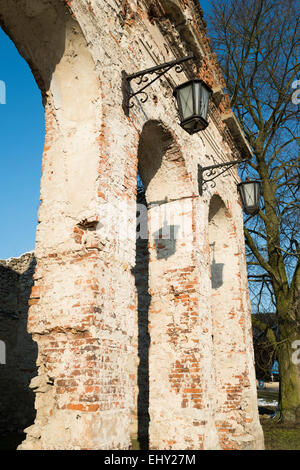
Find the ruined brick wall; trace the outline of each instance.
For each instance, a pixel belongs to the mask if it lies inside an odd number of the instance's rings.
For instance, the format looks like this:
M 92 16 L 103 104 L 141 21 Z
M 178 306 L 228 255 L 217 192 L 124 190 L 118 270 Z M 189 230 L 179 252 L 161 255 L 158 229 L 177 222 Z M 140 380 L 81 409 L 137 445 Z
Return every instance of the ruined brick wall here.
M 223 92 L 224 82 L 206 36 L 200 7 L 195 0 L 102 0 L 2 0 L 0 8 L 0 22 L 30 66 L 42 93 L 46 119 L 46 137 L 42 163 L 41 198 L 35 255 L 37 259 L 27 328 L 38 346 L 38 375 L 30 382 L 35 394 L 36 420 L 29 428 L 21 449 L 129 449 L 132 435 L 138 435 L 154 449 L 231 449 L 262 448 L 263 442 L 258 418 L 241 203 L 236 190 L 237 172 L 231 169 L 225 178 L 219 178 L 215 187 L 207 187 L 201 198 L 198 191 L 197 167 L 248 155 L 249 150 Z M 229 307 L 224 316 L 224 331 L 228 332 L 224 381 L 216 381 L 214 330 L 217 326 L 214 315 L 209 238 L 209 203 L 216 193 L 221 198 L 232 221 L 229 240 L 234 244 L 234 274 L 237 290 L 224 292 Z M 205 79 L 215 92 L 209 108 L 209 127 L 203 132 L 191 137 L 180 128 L 172 88 L 194 76 Z M 136 97 L 128 117 L 123 113 L 122 70 L 131 73 L 186 55 L 192 51 L 196 61 L 185 66 L 181 75 L 173 70 L 150 86 L 147 100 Z M 148 243 L 138 247 L 136 239 L 136 180 L 138 166 L 145 186 L 148 224 Z M 147 340 L 147 328 L 150 342 L 147 359 L 141 349 L 141 341 Z M 139 389 L 140 381 L 147 372 L 147 360 L 149 365 L 149 384 Z M 140 399 L 149 397 L 149 407 L 139 408 Z M 216 393 L 216 382 L 221 386 L 222 408 Z M 166 227 L 171 230 L 168 238 L 161 237 Z M 235 317 L 233 334 L 230 327 L 231 316 Z
M 35 415 L 34 400 L 34 394 L 29 387 L 30 380 L 37 374 L 36 360 L 37 356 L 37 346 L 27 331 L 28 309 L 28 302 L 33 284 L 33 275 L 36 263 L 33 253 L 26 253 L 20 257 L 7 260 L 0 260 L 0 340 L 4 342 L 6 355 L 5 364 L 0 364 L 0 433 L 15 432 L 22 431 L 34 422 Z

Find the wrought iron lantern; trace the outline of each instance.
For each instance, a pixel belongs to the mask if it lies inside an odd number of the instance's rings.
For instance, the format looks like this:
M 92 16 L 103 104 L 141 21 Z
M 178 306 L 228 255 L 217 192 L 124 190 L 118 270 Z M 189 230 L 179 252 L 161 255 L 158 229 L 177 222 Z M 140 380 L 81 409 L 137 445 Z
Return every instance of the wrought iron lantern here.
M 259 211 L 260 208 L 259 205 L 261 193 L 261 182 L 256 180 L 247 180 L 244 182 L 242 182 L 237 185 L 239 193 L 241 197 L 244 210 L 246 214 L 251 215 L 256 215 Z
M 193 79 L 195 80 L 190 80 L 176 87 L 173 93 L 177 101 L 180 119 L 180 124 L 183 129 L 190 134 L 192 134 L 204 130 L 208 125 L 207 119 L 208 105 L 212 92 L 211 88 L 204 82 L 200 79 Z
M 208 185 L 213 188 L 216 184 L 214 180 L 236 165 L 243 163 L 247 163 L 248 159 L 243 160 L 235 160 L 205 167 L 198 164 L 198 177 L 199 195 L 202 196 L 205 189 L 207 189 Z M 247 178 L 244 182 L 238 183 L 237 188 L 242 200 L 243 208 L 246 214 L 254 216 L 259 212 L 260 208 L 259 206 L 261 193 L 261 182 L 256 180 L 250 180 Z
M 175 88 L 173 94 L 176 98 L 180 117 L 180 126 L 191 135 L 204 129 L 208 126 L 207 117 L 209 99 L 213 93 L 210 87 L 200 79 L 192 79 L 180 85 Z M 196 59 L 193 54 L 187 56 L 146 69 L 133 74 L 127 74 L 123 69 L 122 74 L 123 109 L 127 117 L 129 114 L 129 110 L 134 104 L 130 101 L 139 94 L 141 103 L 145 103 L 149 97 L 145 90 L 157 80 L 168 72 L 174 68 L 177 73 L 183 72 L 182 64 L 187 61 Z M 142 85 L 142 87 L 136 91 L 131 90 L 131 80 L 137 80 L 137 84 Z M 156 75 L 153 79 L 149 80 L 151 75 Z
M 208 107 L 209 101 L 213 93 L 211 89 L 205 82 L 200 79 L 192 79 L 180 85 L 175 88 L 173 94 L 177 102 L 181 127 L 191 135 L 205 129 L 208 125 L 207 119 Z M 195 59 L 194 55 L 192 54 L 187 56 L 146 69 L 133 74 L 128 74 L 123 70 L 122 75 L 123 109 L 126 115 L 129 116 L 129 111 L 133 104 L 131 101 L 136 96 L 141 95 L 140 102 L 145 103 L 149 97 L 145 90 L 161 77 L 174 68 L 177 73 L 183 72 L 182 64 L 187 61 Z M 198 175 L 199 195 L 202 196 L 204 190 L 210 182 L 211 187 L 215 187 L 215 179 L 234 166 L 249 160 L 247 159 L 229 161 L 204 167 L 198 164 Z M 247 180 L 237 185 L 241 197 L 245 213 L 253 216 L 259 212 L 259 201 L 261 193 L 261 183 L 258 181 L 251 181 Z M 141 87 L 136 91 L 131 90 L 131 81 L 136 79 Z M 150 80 L 151 75 L 156 75 Z

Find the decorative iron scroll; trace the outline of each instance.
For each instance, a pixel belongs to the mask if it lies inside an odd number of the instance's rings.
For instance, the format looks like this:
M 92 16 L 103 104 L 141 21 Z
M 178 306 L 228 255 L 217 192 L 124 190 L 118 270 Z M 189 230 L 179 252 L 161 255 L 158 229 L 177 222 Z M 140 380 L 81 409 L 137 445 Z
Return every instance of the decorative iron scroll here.
M 216 182 L 214 180 L 221 175 L 226 172 L 234 166 L 248 161 L 249 160 L 243 159 L 245 160 L 236 160 L 219 164 L 213 165 L 207 167 L 203 167 L 200 165 L 198 165 L 198 179 L 199 195 L 202 196 L 204 190 L 208 188 L 207 183 L 210 183 L 210 187 L 213 188 L 216 186 Z
M 123 110 L 128 117 L 129 113 L 129 109 L 133 107 L 134 104 L 129 101 L 138 94 L 142 94 L 141 102 L 144 103 L 148 100 L 148 94 L 144 90 L 151 85 L 162 76 L 169 72 L 173 67 L 177 73 L 181 73 L 183 70 L 182 63 L 186 61 L 194 59 L 194 55 L 192 53 L 191 55 L 169 62 L 129 75 L 123 70 L 122 73 L 123 106 Z M 131 89 L 130 82 L 133 80 L 137 80 L 135 84 L 139 85 L 145 84 L 138 91 L 134 92 Z M 156 74 L 156 75 L 151 81 L 150 79 L 151 77 L 145 75 L 152 75 Z

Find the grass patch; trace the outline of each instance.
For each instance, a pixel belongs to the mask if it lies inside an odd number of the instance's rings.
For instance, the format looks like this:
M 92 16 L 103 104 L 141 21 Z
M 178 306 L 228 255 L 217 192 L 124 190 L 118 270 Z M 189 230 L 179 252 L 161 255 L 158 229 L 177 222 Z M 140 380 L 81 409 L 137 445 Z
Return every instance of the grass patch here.
M 278 392 L 274 391 L 260 390 L 257 391 L 258 398 L 266 399 L 264 400 L 269 401 L 278 400 Z
M 131 437 L 131 450 L 140 450 L 140 444 L 138 440 Z
M 288 425 L 277 423 L 269 418 L 262 417 L 261 422 L 264 434 L 265 444 L 265 450 L 300 450 L 300 426 L 292 425 Z
M 275 412 L 276 407 L 267 405 L 267 403 L 278 399 L 278 391 L 263 389 L 258 391 L 258 398 L 265 400 L 265 405 L 259 407 L 260 419 L 264 434 L 265 446 L 265 450 L 300 450 L 300 425 L 293 425 L 283 424 L 276 422 L 276 418 L 270 420 L 270 416 Z

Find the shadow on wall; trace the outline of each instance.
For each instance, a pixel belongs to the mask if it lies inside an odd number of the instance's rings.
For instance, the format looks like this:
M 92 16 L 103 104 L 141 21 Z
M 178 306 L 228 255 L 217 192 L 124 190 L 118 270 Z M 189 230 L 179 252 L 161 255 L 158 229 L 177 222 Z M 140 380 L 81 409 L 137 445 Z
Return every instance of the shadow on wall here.
M 170 214 L 172 214 L 172 210 L 168 215 L 168 199 L 167 197 L 162 201 L 153 201 L 150 205 L 158 207 L 164 214 L 164 218 L 163 225 L 156 232 L 152 233 L 153 240 L 154 240 L 157 258 L 158 260 L 163 259 L 167 259 L 171 256 L 176 252 L 176 248 L 177 238 L 180 227 L 179 225 L 172 225 L 168 224 L 168 216 L 170 219 Z M 146 198 L 145 203 L 146 205 Z
M 212 289 L 217 289 L 223 285 L 223 275 L 224 263 L 216 263 L 215 256 L 215 246 L 216 242 L 214 242 L 210 244 L 212 257 L 211 266 L 211 281 Z
M 149 450 L 149 427 L 150 423 L 149 406 L 149 359 L 150 337 L 148 330 L 149 318 L 149 307 L 151 303 L 151 296 L 149 293 L 149 255 L 148 238 L 137 236 L 136 243 L 136 258 L 135 266 L 132 272 L 135 278 L 135 284 L 137 292 L 138 302 L 138 353 L 139 361 L 137 375 L 138 392 L 137 405 L 137 436 L 141 450 Z M 165 220 L 163 226 L 157 232 L 153 233 L 156 251 L 157 259 L 167 259 L 176 252 L 176 248 L 177 234 L 180 227 L 176 225 L 168 225 Z M 148 217 L 141 218 L 141 214 L 137 211 L 137 234 L 144 234 L 148 233 Z M 147 207 L 145 192 L 142 188 L 137 194 L 137 204 Z M 139 225 L 140 223 L 145 224 L 142 231 Z
M 172 225 L 168 225 L 165 223 L 158 231 L 153 234 L 157 256 L 157 259 L 167 259 L 171 256 L 176 252 L 176 248 L 177 234 L 180 227 Z
M 149 355 L 150 339 L 148 331 L 148 313 L 151 300 L 151 297 L 148 291 L 149 285 L 149 261 L 148 238 L 137 237 L 136 242 L 136 263 L 132 272 L 135 278 L 135 285 L 137 290 L 138 302 L 138 354 L 139 360 L 137 381 L 138 383 L 138 395 L 137 412 L 138 438 L 140 449 L 147 450 L 149 447 L 149 424 L 150 420 L 149 413 Z M 146 205 L 145 193 L 138 191 L 137 199 L 137 203 Z M 147 224 L 147 219 L 143 222 Z
M 218 195 L 214 195 L 210 201 L 209 214 L 209 240 L 211 263 L 211 283 L 212 289 L 216 290 L 223 286 L 224 282 L 224 273 L 225 265 L 224 261 L 228 255 L 228 249 L 230 252 L 230 247 L 227 243 L 228 235 L 228 223 L 226 215 L 226 208 L 222 200 Z
M 27 254 L 20 258 L 7 261 L 0 261 L 0 339 L 5 345 L 5 364 L 0 364 L 0 434 L 21 433 L 27 427 L 33 424 L 36 413 L 34 405 L 35 397 L 33 392 L 29 387 L 31 379 L 37 375 L 36 361 L 37 357 L 37 345 L 27 331 L 28 303 L 33 283 L 33 276 L 36 264 L 35 257 L 31 254 Z

